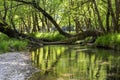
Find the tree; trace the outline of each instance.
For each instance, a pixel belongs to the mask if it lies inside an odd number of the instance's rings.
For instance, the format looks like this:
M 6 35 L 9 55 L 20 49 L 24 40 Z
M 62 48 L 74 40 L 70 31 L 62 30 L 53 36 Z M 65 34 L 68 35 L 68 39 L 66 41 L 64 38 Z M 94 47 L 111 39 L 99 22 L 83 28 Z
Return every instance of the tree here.
M 14 1 L 21 2 L 25 4 L 31 5 L 32 6 L 40 12 L 51 21 L 56 28 L 59 32 L 61 34 L 62 34 L 67 37 L 70 37 L 73 36 L 63 31 L 57 23 L 53 18 L 52 16 L 51 16 L 44 10 L 38 5 L 37 4 L 35 1 L 31 2 L 27 2 L 22 0 L 12 0 Z
M 98 8 L 96 2 L 96 0 L 92 0 L 92 1 L 94 5 L 94 7 L 96 11 L 98 19 L 99 25 L 103 32 L 105 32 L 105 30 L 102 22 Z
M 23 33 L 24 35 L 24 32 L 29 33 L 42 31 L 44 28 L 44 31 L 49 32 L 52 27 L 55 26 L 55 27 L 59 33 L 72 40 L 75 41 L 75 40 L 84 38 L 88 36 L 96 36 L 93 34 L 98 32 L 107 33 L 105 32 L 110 33 L 114 28 L 114 32 L 118 32 L 119 30 L 119 16 L 118 14 L 120 13 L 118 4 L 119 2 L 119 0 L 112 1 L 110 0 L 98 0 L 100 1 L 94 0 L 70 0 L 66 1 L 60 0 L 26 0 L 9 0 L 11 1 L 4 0 L 4 2 L 0 1 L 2 2 L 0 6 L 2 10 L 0 10 L 1 16 L 0 15 L 2 23 L 7 24 L 10 30 L 11 29 L 12 29 L 19 33 Z M 76 31 L 76 33 L 75 34 L 71 34 L 66 31 L 65 32 L 62 28 L 65 26 L 70 30 L 71 24 Z M 5 26 L 4 27 L 1 25 L 3 29 Z M 2 31 L 4 29 L 0 30 Z

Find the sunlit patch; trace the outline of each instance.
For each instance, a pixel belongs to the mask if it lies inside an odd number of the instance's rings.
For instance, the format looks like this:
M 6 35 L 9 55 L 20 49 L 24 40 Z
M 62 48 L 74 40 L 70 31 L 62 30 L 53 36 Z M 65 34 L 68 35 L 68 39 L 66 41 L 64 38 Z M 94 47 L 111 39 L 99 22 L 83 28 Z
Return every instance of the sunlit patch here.
M 26 66 L 27 64 L 23 62 L 24 63 L 14 62 L 0 62 L 0 66 L 2 64 L 6 65 L 4 64 L 13 65 L 17 65 L 22 66 Z
M 99 64 L 104 65 L 109 65 L 111 63 L 107 62 L 102 62 Z
M 17 19 L 20 17 L 17 15 L 15 15 L 14 18 Z
M 61 77 L 69 77 L 74 75 L 70 73 L 66 73 L 61 75 L 63 76 Z
M 117 37 L 118 40 L 120 40 L 120 34 L 118 34 Z
M 87 62 L 87 60 L 80 60 L 77 62 Z
M 81 49 L 77 50 L 78 52 L 90 50 L 86 48 L 87 49 Z

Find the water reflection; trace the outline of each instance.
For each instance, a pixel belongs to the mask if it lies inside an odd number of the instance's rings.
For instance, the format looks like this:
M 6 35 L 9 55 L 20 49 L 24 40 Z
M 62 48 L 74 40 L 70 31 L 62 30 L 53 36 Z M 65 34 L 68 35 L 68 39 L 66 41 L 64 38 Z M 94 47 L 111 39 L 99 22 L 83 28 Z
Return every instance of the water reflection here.
M 29 80 L 120 80 L 120 54 L 116 52 L 109 50 L 104 50 L 92 49 L 84 47 L 74 45 L 64 46 L 60 46 L 56 45 L 54 46 L 45 46 L 39 49 L 32 51 L 32 55 L 31 57 L 34 65 L 40 69 L 40 72 L 35 73 Z

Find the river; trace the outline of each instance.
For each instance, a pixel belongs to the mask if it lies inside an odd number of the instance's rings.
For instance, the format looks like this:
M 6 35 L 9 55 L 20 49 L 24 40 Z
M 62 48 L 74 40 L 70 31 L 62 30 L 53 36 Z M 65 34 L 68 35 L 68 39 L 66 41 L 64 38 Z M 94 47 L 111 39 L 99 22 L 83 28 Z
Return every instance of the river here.
M 120 55 L 119 51 L 109 50 L 92 48 L 84 46 L 74 45 L 48 45 L 50 46 L 45 46 L 31 51 L 31 55 L 32 65 L 40 69 L 40 71 L 33 74 L 31 78 L 28 80 L 120 80 Z

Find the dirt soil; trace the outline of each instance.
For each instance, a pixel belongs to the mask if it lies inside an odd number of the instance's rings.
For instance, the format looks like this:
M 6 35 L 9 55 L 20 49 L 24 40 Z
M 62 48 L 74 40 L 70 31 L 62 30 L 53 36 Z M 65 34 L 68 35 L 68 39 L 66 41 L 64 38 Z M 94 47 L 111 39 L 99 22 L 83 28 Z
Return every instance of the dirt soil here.
M 27 80 L 31 75 L 32 74 L 38 70 L 36 69 L 35 68 L 31 66 L 30 54 L 25 52 L 10 52 L 12 53 L 8 53 L 0 54 L 0 80 Z

